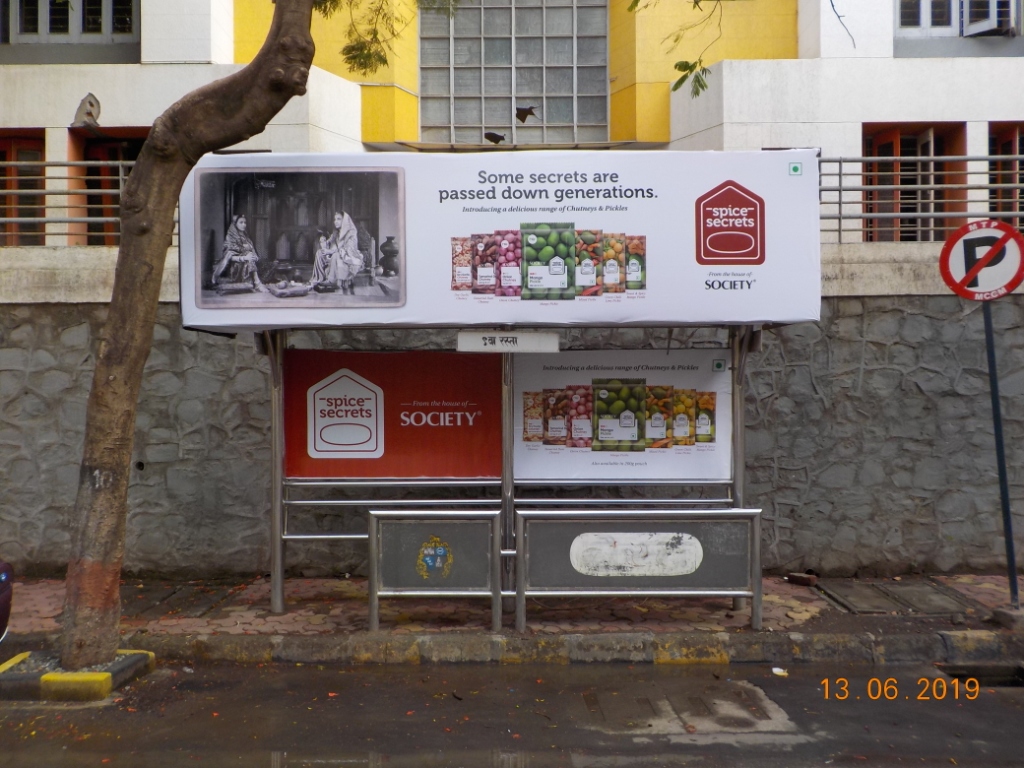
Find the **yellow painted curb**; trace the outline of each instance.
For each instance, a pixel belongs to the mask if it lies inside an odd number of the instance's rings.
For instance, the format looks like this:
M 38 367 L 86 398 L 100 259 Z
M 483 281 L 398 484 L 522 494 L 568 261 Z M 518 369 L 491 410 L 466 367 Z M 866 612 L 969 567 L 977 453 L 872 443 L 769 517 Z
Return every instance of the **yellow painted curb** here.
M 0 673 L 5 672 L 26 659 L 31 655 L 30 652 L 24 652 L 13 657 L 7 661 L 0 665 Z
M 51 672 L 40 676 L 40 690 L 42 698 L 52 700 L 60 700 L 93 701 L 103 699 L 113 691 L 112 676 L 109 672 Z

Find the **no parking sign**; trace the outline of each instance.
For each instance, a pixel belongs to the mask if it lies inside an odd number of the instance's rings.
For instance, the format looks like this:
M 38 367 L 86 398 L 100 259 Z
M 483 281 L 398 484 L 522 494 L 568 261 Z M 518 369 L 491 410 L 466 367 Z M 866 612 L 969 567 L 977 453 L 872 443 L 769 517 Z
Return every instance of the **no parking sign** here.
M 1010 293 L 1024 281 L 1024 238 L 1017 230 L 1005 223 L 992 220 L 986 220 L 965 225 L 952 234 L 947 240 L 940 255 L 940 271 L 944 281 L 958 295 L 969 300 L 990 301 Z
M 998 383 L 992 314 L 989 302 L 1009 294 L 1024 281 L 1024 237 L 1013 227 L 1000 221 L 986 220 L 968 224 L 960 228 L 947 239 L 940 254 L 940 270 L 943 280 L 958 295 L 964 298 L 982 302 L 996 450 L 1011 605 L 1015 610 L 1020 608 L 1017 580 L 1017 571 Z

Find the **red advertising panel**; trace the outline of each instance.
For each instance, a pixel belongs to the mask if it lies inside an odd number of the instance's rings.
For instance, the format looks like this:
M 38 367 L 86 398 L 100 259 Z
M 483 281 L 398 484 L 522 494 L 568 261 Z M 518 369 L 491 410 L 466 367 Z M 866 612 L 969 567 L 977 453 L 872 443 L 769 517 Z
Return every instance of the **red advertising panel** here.
M 438 352 L 402 352 L 392 353 L 286 350 L 284 360 L 285 476 L 295 478 L 500 478 L 502 466 L 501 399 L 501 356 Z

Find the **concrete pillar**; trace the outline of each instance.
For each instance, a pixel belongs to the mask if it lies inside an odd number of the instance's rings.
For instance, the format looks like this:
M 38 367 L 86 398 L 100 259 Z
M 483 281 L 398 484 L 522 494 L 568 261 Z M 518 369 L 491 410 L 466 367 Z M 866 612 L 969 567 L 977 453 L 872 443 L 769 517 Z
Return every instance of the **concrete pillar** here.
M 45 128 L 45 140 L 44 161 L 48 163 L 61 163 L 65 165 L 45 166 L 45 187 L 48 191 L 69 189 L 67 162 L 69 158 L 69 144 L 68 129 L 62 128 Z M 67 195 L 45 195 L 44 202 L 46 207 L 45 214 L 47 221 L 45 228 L 46 233 L 45 242 L 46 246 L 68 245 L 67 237 L 68 227 L 67 223 L 53 220 L 67 218 L 69 199 Z

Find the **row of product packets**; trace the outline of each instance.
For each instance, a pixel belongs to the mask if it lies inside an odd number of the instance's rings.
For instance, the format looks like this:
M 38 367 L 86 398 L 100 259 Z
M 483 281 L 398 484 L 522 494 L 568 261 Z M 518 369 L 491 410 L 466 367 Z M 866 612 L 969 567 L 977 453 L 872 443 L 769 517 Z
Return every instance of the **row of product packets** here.
M 648 385 L 644 379 L 594 379 L 590 385 L 570 385 L 565 388 L 523 392 L 523 442 L 574 448 L 588 448 L 595 451 L 634 451 L 653 450 L 715 442 L 717 393 L 660 385 Z
M 645 289 L 647 277 L 646 236 L 606 233 L 600 230 L 578 230 L 573 223 L 525 223 L 517 230 L 498 230 L 493 233 L 451 238 L 452 262 L 451 290 L 532 300 L 573 300 L 578 297 L 594 297 Z

